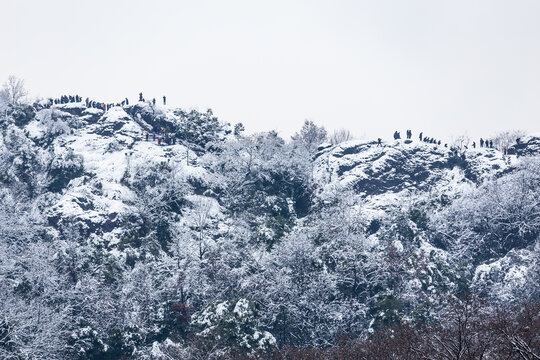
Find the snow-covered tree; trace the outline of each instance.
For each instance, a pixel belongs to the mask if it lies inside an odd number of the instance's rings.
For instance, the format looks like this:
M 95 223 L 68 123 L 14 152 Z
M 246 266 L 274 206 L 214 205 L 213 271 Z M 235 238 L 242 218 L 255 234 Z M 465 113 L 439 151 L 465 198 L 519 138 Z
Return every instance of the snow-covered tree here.
M 337 145 L 339 144 L 353 139 L 354 137 L 350 131 L 346 129 L 338 129 L 340 130 L 335 130 L 329 137 L 329 139 L 332 145 Z
M 299 142 L 299 143 L 304 145 L 312 155 L 316 150 L 319 145 L 326 141 L 327 137 L 327 133 L 326 129 L 322 126 L 318 126 L 312 121 L 306 119 L 300 131 L 296 133 L 292 136 L 293 141 Z
M 13 75 L 11 75 L 6 82 L 5 82 L 0 90 L 0 105 L 3 103 L 13 105 L 18 105 L 22 103 L 25 99 L 28 93 L 24 85 L 24 80 L 20 79 Z

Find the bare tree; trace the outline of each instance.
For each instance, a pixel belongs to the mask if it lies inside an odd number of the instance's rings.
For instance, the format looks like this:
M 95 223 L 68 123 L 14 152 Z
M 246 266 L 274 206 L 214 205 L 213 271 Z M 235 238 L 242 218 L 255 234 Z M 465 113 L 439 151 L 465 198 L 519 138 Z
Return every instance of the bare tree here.
M 24 86 L 24 80 L 20 79 L 13 75 L 11 75 L 5 83 L 0 91 L 0 101 L 4 103 L 14 105 L 19 104 L 24 101 L 25 97 L 27 96 L 27 92 Z
M 469 145 L 470 141 L 470 137 L 464 134 L 452 139 L 451 144 L 451 146 L 457 149 L 461 150 L 465 147 Z
M 354 137 L 350 131 L 346 129 L 338 129 L 340 130 L 335 130 L 329 139 L 332 144 L 335 145 L 339 144 L 346 141 L 352 140 Z
M 304 124 L 299 132 L 295 133 L 292 137 L 292 140 L 299 142 L 304 144 L 310 153 L 314 153 L 319 145 L 324 142 L 327 138 L 327 132 L 323 126 L 317 126 L 313 121 L 309 120 L 305 120 Z
M 525 131 L 517 130 L 510 130 L 508 131 L 500 132 L 493 137 L 494 147 L 502 151 L 504 147 L 508 147 L 516 143 L 516 139 L 523 137 L 527 135 Z

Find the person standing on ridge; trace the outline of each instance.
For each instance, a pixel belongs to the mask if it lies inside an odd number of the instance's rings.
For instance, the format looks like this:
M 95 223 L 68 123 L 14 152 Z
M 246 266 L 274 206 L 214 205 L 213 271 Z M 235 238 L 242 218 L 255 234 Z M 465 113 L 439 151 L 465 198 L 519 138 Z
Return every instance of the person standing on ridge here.
M 382 147 L 382 140 L 383 139 L 379 138 L 378 139 L 377 147 Z
M 143 95 L 142 91 L 140 94 L 139 92 L 139 101 L 144 101 Z
M 422 131 L 419 135 L 419 140 L 422 141 L 423 133 Z
M 163 105 L 166 105 L 166 96 L 163 96 Z
M 152 103 L 155 107 L 156 101 L 156 100 L 154 97 L 152 100 Z
M 480 138 L 480 147 L 483 147 L 484 146 L 484 142 L 483 138 Z

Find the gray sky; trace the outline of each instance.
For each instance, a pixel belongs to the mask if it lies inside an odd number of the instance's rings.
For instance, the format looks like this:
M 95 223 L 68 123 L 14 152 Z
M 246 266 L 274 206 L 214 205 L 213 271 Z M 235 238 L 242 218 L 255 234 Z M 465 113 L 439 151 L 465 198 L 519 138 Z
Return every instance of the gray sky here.
M 345 127 L 358 136 L 390 138 L 394 129 L 424 131 L 425 135 L 448 139 L 453 135 L 490 136 L 501 130 L 519 129 L 540 132 L 540 0 L 457 0 L 447 1 L 425 0 L 319 1 L 313 0 L 177 1 L 49 0 L 45 1 L 0 0 L 0 83 L 11 74 L 24 78 L 31 94 L 49 97 L 74 93 L 104 101 L 135 100 L 141 90 L 147 98 L 167 96 L 170 104 L 186 108 L 211 109 L 221 119 L 232 123 L 243 122 L 249 132 L 274 129 L 287 137 L 300 128 L 306 117 L 330 129 Z

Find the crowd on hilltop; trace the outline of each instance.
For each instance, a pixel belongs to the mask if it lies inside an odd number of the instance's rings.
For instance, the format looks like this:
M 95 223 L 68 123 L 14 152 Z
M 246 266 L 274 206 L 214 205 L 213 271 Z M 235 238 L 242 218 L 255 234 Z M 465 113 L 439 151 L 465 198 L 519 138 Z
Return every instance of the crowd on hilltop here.
M 423 132 L 419 132 L 419 140 L 422 142 L 438 145 L 441 145 L 441 141 L 434 138 L 424 136 Z M 493 140 L 480 138 L 479 141 L 479 148 L 494 148 Z M 400 132 L 396 130 L 393 135 L 394 140 L 400 140 L 401 136 Z M 412 130 L 406 130 L 406 139 L 410 140 L 412 137 Z M 501 150 L 506 156 L 508 153 L 508 147 L 504 146 Z M 476 141 L 472 141 L 472 147 L 474 148 L 478 147 Z M 382 139 L 378 137 L 378 146 L 382 146 Z M 518 137 L 515 142 L 519 144 L 520 140 Z M 444 143 L 444 147 L 448 147 L 448 143 Z M 468 149 L 468 145 L 464 145 L 464 149 Z M 456 150 L 452 147 L 451 148 L 452 150 Z
M 75 103 L 79 103 L 83 102 L 83 98 L 78 95 L 63 95 L 58 98 L 54 99 L 49 99 L 49 105 L 56 104 L 54 105 L 62 104 Z M 108 110 L 114 106 L 120 106 L 120 104 L 97 102 L 86 98 L 85 103 L 86 107 L 91 108 L 95 108 L 100 109 L 105 111 Z M 124 105 L 128 98 L 121 103 Z
M 143 92 L 139 93 L 139 102 L 145 102 L 145 100 L 143 96 Z M 166 105 L 166 96 L 163 96 L 163 105 Z M 152 101 L 151 101 L 154 106 L 156 105 L 156 99 L 154 98 L 153 97 Z M 127 101 L 127 98 L 126 99 Z
M 84 102 L 87 108 L 96 108 L 106 111 L 116 106 L 121 107 L 129 105 L 129 101 L 127 97 L 120 103 L 111 103 L 97 102 L 86 98 Z M 84 101 L 80 95 L 63 95 L 55 99 L 49 99 L 49 104 L 59 104 L 76 103 Z M 174 144 L 176 141 L 174 137 L 170 137 L 160 129 L 159 136 L 153 131 L 152 138 L 154 142 L 157 139 L 159 145 L 164 144 Z M 418 137 L 421 142 L 437 145 L 441 145 L 442 141 L 431 137 L 424 136 L 423 132 L 420 132 Z M 478 143 L 480 148 L 494 148 L 493 140 L 480 138 Z M 155 106 L 157 100 L 153 97 L 151 101 L 146 101 L 142 92 L 139 95 L 139 102 L 146 102 Z M 396 130 L 393 135 L 394 140 L 401 140 L 401 133 Z M 412 140 L 412 130 L 408 129 L 406 131 L 406 140 Z M 508 152 L 508 147 L 504 146 L 501 150 L 506 156 Z M 378 137 L 377 146 L 382 146 L 382 139 Z M 473 149 L 477 147 L 476 140 L 471 143 Z M 163 105 L 166 105 L 166 96 L 163 96 Z M 454 151 L 458 150 L 453 147 L 449 148 Z M 149 136 L 147 132 L 146 139 L 148 142 Z M 448 147 L 448 143 L 444 143 L 444 147 Z M 464 145 L 464 149 L 468 149 L 468 145 Z M 518 144 L 520 139 L 519 138 L 515 140 Z
M 426 137 L 423 136 L 423 132 L 422 131 L 419 135 L 419 140 L 428 143 L 439 145 L 441 145 L 441 140 L 438 140 L 434 138 Z M 397 140 L 401 139 L 401 135 L 399 131 L 395 131 L 393 135 L 393 139 Z M 410 140 L 412 137 L 412 130 L 406 130 L 406 139 Z M 449 145 L 445 144 L 443 145 L 446 147 Z
M 152 141 L 157 141 L 157 145 L 175 145 L 177 140 L 175 136 L 168 133 L 161 129 L 157 132 L 153 131 L 145 126 L 142 126 L 147 130 L 145 136 L 146 141 L 149 141 L 151 132 Z M 87 108 L 94 108 L 106 111 L 116 106 L 121 107 L 129 105 L 129 101 L 127 97 L 120 103 L 109 103 L 99 102 L 86 98 L 84 102 Z M 63 95 L 56 99 L 48 98 L 49 106 L 55 104 L 55 105 L 73 103 L 83 103 L 83 99 L 80 95 Z M 139 93 L 139 102 L 146 102 L 142 93 Z M 152 101 L 147 102 L 155 106 L 157 101 L 153 97 Z M 166 96 L 163 96 L 163 105 L 166 105 Z M 138 122 L 141 120 L 134 119 Z
M 53 100 L 52 102 L 55 104 L 64 104 L 68 103 L 81 102 L 83 98 L 78 95 L 73 95 L 75 96 L 69 95 L 62 95 L 61 97 Z
M 111 103 L 99 102 L 92 100 L 87 97 L 84 102 L 87 108 L 95 108 L 107 111 L 113 107 L 117 106 L 117 107 L 129 105 L 129 101 L 127 97 L 120 103 Z M 54 99 L 49 99 L 49 105 L 54 105 L 83 102 L 83 98 L 78 95 L 63 95 L 58 98 Z M 142 93 L 139 93 L 139 102 L 145 102 L 145 100 Z M 156 104 L 156 100 L 154 97 L 150 103 L 155 106 Z M 163 96 L 163 105 L 166 105 L 166 96 Z

